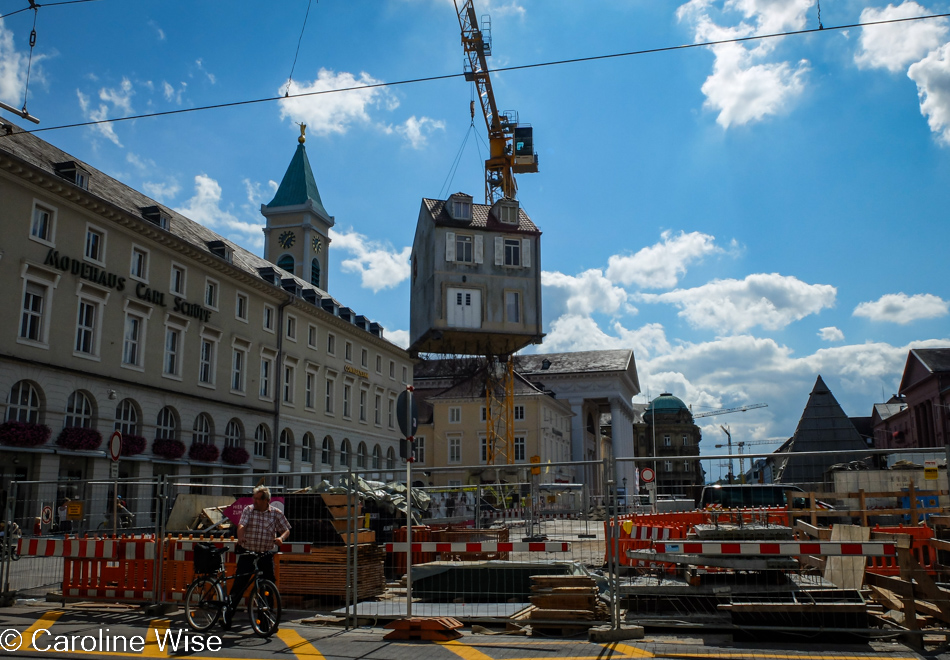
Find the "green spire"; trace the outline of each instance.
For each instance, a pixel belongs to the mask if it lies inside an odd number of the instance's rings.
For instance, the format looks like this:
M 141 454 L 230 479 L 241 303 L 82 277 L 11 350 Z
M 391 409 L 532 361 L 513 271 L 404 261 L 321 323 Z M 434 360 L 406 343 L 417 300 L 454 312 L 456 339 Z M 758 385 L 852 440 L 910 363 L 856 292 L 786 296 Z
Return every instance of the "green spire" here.
M 326 218 L 330 217 L 323 205 L 303 143 L 300 142 L 276 193 L 272 201 L 265 206 L 269 208 L 304 205 L 309 199 L 320 214 Z

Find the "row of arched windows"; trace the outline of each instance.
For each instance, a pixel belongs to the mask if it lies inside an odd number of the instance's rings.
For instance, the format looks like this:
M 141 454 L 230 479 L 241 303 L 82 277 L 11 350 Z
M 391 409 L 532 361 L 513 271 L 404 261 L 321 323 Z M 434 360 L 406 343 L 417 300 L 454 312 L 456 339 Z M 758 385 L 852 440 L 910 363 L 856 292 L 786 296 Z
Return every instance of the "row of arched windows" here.
M 15 384 L 10 392 L 5 420 L 39 423 L 42 404 L 41 392 L 33 383 L 23 380 Z M 77 389 L 68 398 L 64 418 L 64 427 L 94 427 L 96 414 L 93 396 Z M 388 447 L 384 459 L 381 445 L 375 444 L 370 452 L 366 443 L 361 440 L 355 450 L 355 468 L 360 469 L 395 469 L 396 459 L 394 447 Z M 141 435 L 142 413 L 138 404 L 131 398 L 125 398 L 116 405 L 114 429 L 126 435 Z M 155 422 L 155 439 L 184 440 L 179 412 L 172 405 L 159 409 Z M 322 441 L 320 462 L 326 466 L 353 467 L 354 454 L 350 440 L 344 438 L 340 445 L 338 460 L 334 461 L 334 440 L 328 434 Z M 213 418 L 208 413 L 198 413 L 191 427 L 191 440 L 193 444 L 214 444 L 216 436 Z M 241 447 L 246 436 L 243 424 L 238 418 L 231 418 L 226 425 L 223 433 L 224 447 Z M 262 422 L 255 429 L 253 437 L 253 456 L 268 458 L 271 434 L 268 426 Z M 295 444 L 292 429 L 284 428 L 278 437 L 277 452 L 279 460 L 292 461 Z M 308 432 L 303 435 L 300 446 L 300 462 L 308 464 L 315 463 L 315 440 L 312 433 Z

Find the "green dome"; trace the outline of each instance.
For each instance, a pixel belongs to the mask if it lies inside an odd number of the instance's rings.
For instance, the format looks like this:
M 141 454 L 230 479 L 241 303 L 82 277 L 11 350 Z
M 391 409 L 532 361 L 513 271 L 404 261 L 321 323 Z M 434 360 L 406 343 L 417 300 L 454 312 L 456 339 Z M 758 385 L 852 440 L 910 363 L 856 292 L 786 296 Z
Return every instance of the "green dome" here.
M 689 411 L 688 406 L 680 399 L 670 393 L 663 393 L 651 402 L 644 414 L 644 420 L 652 416 L 653 409 L 662 414 L 674 414 L 684 410 Z

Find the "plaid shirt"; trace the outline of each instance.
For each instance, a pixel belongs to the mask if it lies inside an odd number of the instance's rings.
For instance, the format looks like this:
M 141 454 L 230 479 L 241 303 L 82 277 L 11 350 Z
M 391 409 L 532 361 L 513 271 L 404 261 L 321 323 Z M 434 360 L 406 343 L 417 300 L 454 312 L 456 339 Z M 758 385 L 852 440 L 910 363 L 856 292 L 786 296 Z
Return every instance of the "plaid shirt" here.
M 242 545 L 245 549 L 254 552 L 266 552 L 271 550 L 275 545 L 274 541 L 277 536 L 292 528 L 282 512 L 272 506 L 265 511 L 257 511 L 252 504 L 245 507 L 242 512 L 239 525 L 244 527 L 244 541 Z

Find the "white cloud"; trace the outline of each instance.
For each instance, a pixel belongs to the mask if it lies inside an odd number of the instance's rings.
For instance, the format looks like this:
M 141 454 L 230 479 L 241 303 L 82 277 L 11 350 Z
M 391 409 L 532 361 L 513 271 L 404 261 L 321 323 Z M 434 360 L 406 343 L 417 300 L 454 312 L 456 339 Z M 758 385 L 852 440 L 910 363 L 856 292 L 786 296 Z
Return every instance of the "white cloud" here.
M 147 24 L 151 27 L 156 31 L 157 35 L 159 41 L 163 41 L 167 38 L 164 32 L 153 19 L 149 19 Z
M 862 68 L 883 68 L 893 73 L 899 72 L 913 62 L 919 61 L 928 53 L 939 46 L 946 40 L 948 32 L 948 24 L 946 19 L 933 19 L 922 21 L 912 21 L 862 28 L 858 50 L 854 57 L 856 64 Z M 861 12 L 860 21 L 863 23 L 928 15 L 933 12 L 913 1 L 906 1 L 897 6 L 889 4 L 883 9 L 868 7 Z
M 635 284 L 642 288 L 670 288 L 676 285 L 679 279 L 686 271 L 689 264 L 701 259 L 704 255 L 723 251 L 715 245 L 715 237 L 698 232 L 685 233 L 681 231 L 675 236 L 668 230 L 661 234 L 662 242 L 643 248 L 633 255 L 626 256 L 614 255 L 609 258 L 606 276 L 608 280 L 626 285 Z
M 622 338 L 611 336 L 601 330 L 594 320 L 585 316 L 568 314 L 560 317 L 552 323 L 540 349 L 544 352 L 564 352 L 594 350 L 605 350 L 625 348 Z
M 290 117 L 293 121 L 307 124 L 309 130 L 318 135 L 343 134 L 355 123 L 372 123 L 368 109 L 382 106 L 390 110 L 398 106 L 398 101 L 386 88 L 369 86 L 381 83 L 363 71 L 358 77 L 348 72 L 337 73 L 321 68 L 315 81 L 309 82 L 292 81 L 278 90 L 282 97 L 286 91 L 293 97 L 280 99 L 280 118 Z M 349 91 L 298 97 L 292 96 L 358 87 Z
M 414 114 L 402 124 L 394 129 L 398 133 L 406 138 L 414 149 L 420 149 L 426 145 L 428 135 L 437 130 L 444 130 L 445 126 L 444 121 L 436 120 L 424 116 L 417 119 Z
M 704 106 L 718 113 L 717 122 L 725 128 L 735 125 L 743 125 L 785 112 L 804 89 L 805 77 L 810 68 L 806 59 L 796 63 L 763 61 L 772 54 L 781 39 L 775 38 L 759 42 L 750 47 L 737 43 L 720 44 L 710 47 L 715 56 L 713 72 L 703 84 L 702 90 L 706 98 Z M 801 29 L 804 25 L 813 0 L 726 0 L 722 5 L 722 14 L 737 11 L 752 22 L 741 21 L 734 27 L 724 27 L 713 20 L 709 13 L 716 8 L 711 0 L 691 0 L 677 9 L 677 18 L 693 23 L 696 41 L 712 41 Z
M 180 105 L 182 101 L 182 97 L 187 88 L 187 82 L 180 82 L 179 87 L 177 90 L 171 84 L 166 81 L 162 82 L 163 93 L 166 100 Z
M 101 104 L 96 108 L 92 108 L 89 100 L 81 91 L 77 90 L 77 95 L 81 110 L 86 119 L 91 121 L 100 122 L 108 119 L 108 109 L 105 104 Z M 123 147 L 115 131 L 112 123 L 100 123 L 92 125 L 92 129 L 119 147 Z
M 945 316 L 950 312 L 950 303 L 933 294 L 916 294 L 910 297 L 903 293 L 884 295 L 877 301 L 859 303 L 853 312 L 854 316 L 865 317 L 873 321 L 894 323 L 905 325 L 918 320 L 937 318 Z
M 921 112 L 927 119 L 931 131 L 937 134 L 940 141 L 950 147 L 950 42 L 928 54 L 925 58 L 909 67 L 908 76 L 917 84 Z
M 836 327 L 832 326 L 821 328 L 817 334 L 823 341 L 836 342 L 844 341 L 844 335 L 842 331 Z
M 195 176 L 195 195 L 181 207 L 174 210 L 203 225 L 229 237 L 236 233 L 240 235 L 240 239 L 232 239 L 238 242 L 247 242 L 258 247 L 263 244 L 262 223 L 257 223 L 242 221 L 229 211 L 221 208 L 222 190 L 218 182 L 205 174 Z
M 216 83 L 216 79 L 215 75 L 209 72 L 204 68 L 203 64 L 203 60 L 199 58 L 195 63 L 199 71 L 204 74 L 212 85 Z
M 341 269 L 345 272 L 360 273 L 362 286 L 371 289 L 375 293 L 388 288 L 394 288 L 409 277 L 411 245 L 396 252 L 391 246 L 369 240 L 364 236 L 354 231 L 343 233 L 330 229 L 330 236 L 334 246 L 347 251 L 355 256 L 341 261 Z
M 28 59 L 27 53 L 17 51 L 14 42 L 13 32 L 5 27 L 3 19 L 0 17 L 0 100 L 19 108 L 23 101 L 23 90 L 25 85 Z M 35 76 L 42 75 L 37 65 L 43 56 L 34 54 L 33 63 L 34 68 L 31 75 Z
M 180 191 L 180 187 L 178 183 L 173 181 L 163 183 L 157 182 L 147 182 L 143 183 L 143 191 L 151 197 L 159 201 L 166 202 L 176 197 Z
M 390 330 L 386 329 L 384 332 L 384 338 L 389 341 L 398 346 L 405 349 L 408 348 L 410 341 L 410 333 L 406 330 Z
M 794 277 L 775 274 L 751 274 L 743 280 L 716 280 L 692 289 L 679 289 L 661 294 L 637 293 L 637 299 L 647 302 L 670 303 L 680 308 L 679 316 L 685 318 L 694 327 L 711 329 L 721 332 L 741 332 L 756 326 L 771 330 L 782 328 L 795 321 L 834 305 L 837 290 L 832 285 L 808 284 Z
M 569 314 L 589 315 L 596 312 L 614 314 L 621 310 L 627 300 L 627 293 L 621 288 L 615 286 L 603 276 L 602 270 L 592 269 L 574 277 L 557 272 L 542 271 L 542 286 L 547 297 L 554 298 L 554 315 L 559 316 L 564 311 Z
M 140 170 L 147 170 L 154 169 L 156 166 L 154 161 L 146 158 L 144 159 L 131 152 L 127 152 L 126 157 L 126 161 L 135 167 Z
M 127 78 L 123 77 L 118 88 L 102 88 L 99 93 L 100 100 L 112 104 L 114 109 L 121 110 L 127 114 L 132 114 L 131 97 L 134 93 L 131 81 Z

